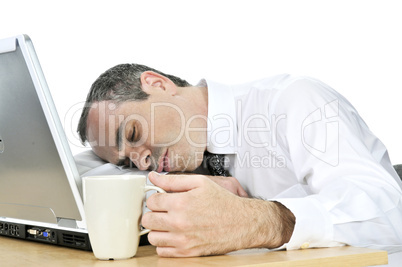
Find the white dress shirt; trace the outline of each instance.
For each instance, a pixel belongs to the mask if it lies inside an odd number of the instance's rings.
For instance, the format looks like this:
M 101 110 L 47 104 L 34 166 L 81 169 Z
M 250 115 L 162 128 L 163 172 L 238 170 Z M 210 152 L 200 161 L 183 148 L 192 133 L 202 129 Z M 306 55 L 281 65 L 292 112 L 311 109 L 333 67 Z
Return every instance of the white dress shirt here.
M 227 155 L 229 171 L 241 184 L 250 195 L 280 202 L 293 212 L 297 220 L 292 237 L 282 248 L 291 249 L 348 245 L 386 250 L 390 253 L 402 251 L 402 184 L 391 164 L 385 147 L 377 137 L 372 133 L 354 108 L 344 97 L 322 82 L 308 77 L 295 77 L 288 75 L 280 75 L 246 84 L 231 86 L 218 84 L 211 81 L 203 81 L 208 87 L 208 151 Z

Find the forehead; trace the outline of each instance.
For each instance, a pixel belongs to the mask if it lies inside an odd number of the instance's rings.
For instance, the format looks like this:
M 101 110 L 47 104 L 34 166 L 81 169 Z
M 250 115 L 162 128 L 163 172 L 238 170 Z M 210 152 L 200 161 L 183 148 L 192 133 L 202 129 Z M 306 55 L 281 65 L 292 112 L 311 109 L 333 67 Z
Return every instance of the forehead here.
M 87 135 L 89 143 L 92 148 L 97 155 L 106 160 L 109 161 L 118 153 L 116 146 L 116 129 L 118 128 L 119 122 L 116 118 L 120 115 L 125 115 L 119 113 L 117 105 L 109 101 L 103 101 L 92 104 L 88 115 L 87 126 Z
M 90 141 L 94 140 L 103 139 L 108 136 L 114 133 L 114 128 L 119 125 L 117 120 L 116 122 L 116 116 L 125 115 L 121 114 L 117 105 L 109 101 L 103 101 L 101 102 L 93 103 L 90 108 L 88 116 L 87 125 L 88 133 L 87 131 L 88 138 Z

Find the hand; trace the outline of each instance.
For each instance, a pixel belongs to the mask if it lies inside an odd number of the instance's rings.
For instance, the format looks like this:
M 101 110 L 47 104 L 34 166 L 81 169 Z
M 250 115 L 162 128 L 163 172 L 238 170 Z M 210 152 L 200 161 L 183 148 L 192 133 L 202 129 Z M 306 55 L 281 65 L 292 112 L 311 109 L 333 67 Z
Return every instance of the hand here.
M 241 197 L 248 197 L 248 195 L 247 193 L 240 184 L 237 179 L 233 177 L 215 176 L 205 176 L 207 177 L 222 187 L 235 194 Z
M 148 235 L 148 239 L 151 244 L 157 246 L 157 252 L 160 256 L 171 257 L 185 257 L 207 255 L 222 254 L 239 249 L 257 247 L 264 247 L 273 248 L 283 245 L 281 215 L 274 202 L 239 197 L 231 193 L 204 176 L 194 175 L 162 175 L 152 172 L 149 176 L 150 181 L 155 185 L 173 193 L 154 194 L 147 199 L 147 206 L 152 212 L 145 213 L 142 219 L 142 226 L 152 230 Z
M 210 175 L 204 177 L 207 177 L 222 187 L 235 194 L 241 197 L 248 197 L 248 195 L 236 178 L 232 177 L 218 176 L 208 176 Z M 175 172 L 173 173 L 169 173 L 165 175 L 197 175 L 195 174 L 179 172 Z

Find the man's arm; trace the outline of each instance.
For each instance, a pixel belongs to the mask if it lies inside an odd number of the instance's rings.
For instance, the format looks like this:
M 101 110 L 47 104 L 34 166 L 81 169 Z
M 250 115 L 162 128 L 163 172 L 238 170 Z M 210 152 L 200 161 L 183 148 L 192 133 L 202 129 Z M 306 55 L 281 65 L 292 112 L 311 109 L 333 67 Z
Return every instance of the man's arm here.
M 169 257 L 184 257 L 221 254 L 240 249 L 261 247 L 270 248 L 277 248 L 290 240 L 295 222 L 293 214 L 280 203 L 255 199 L 239 197 L 219 186 L 204 176 L 197 176 L 173 175 L 165 176 L 152 172 L 149 176 L 152 183 L 172 193 L 160 194 L 155 194 L 148 198 L 147 206 L 152 212 L 144 214 L 142 221 L 143 226 L 152 230 L 148 236 L 149 242 L 157 247 L 157 252 L 160 256 Z
M 307 197 L 296 197 L 291 194 L 282 194 L 274 199 L 286 206 L 298 218 L 292 235 L 285 249 L 296 249 L 308 247 L 328 247 L 345 245 L 360 246 L 386 250 L 389 252 L 402 251 L 402 200 L 401 183 L 393 169 L 385 147 L 373 134 L 350 103 L 342 96 L 323 83 L 309 78 L 300 78 L 286 85 L 271 112 L 275 114 L 286 114 L 286 122 L 277 126 L 277 141 L 283 149 L 289 153 L 288 158 L 292 159 L 291 166 L 300 185 L 301 190 L 306 192 Z

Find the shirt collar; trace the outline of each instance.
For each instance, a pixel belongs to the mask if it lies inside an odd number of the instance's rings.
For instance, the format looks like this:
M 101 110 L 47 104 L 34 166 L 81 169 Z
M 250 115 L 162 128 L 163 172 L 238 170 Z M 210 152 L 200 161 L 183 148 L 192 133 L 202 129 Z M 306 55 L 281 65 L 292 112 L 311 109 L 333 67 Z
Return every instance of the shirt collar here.
M 207 138 L 207 150 L 212 153 L 219 154 L 235 154 L 235 146 L 237 138 L 237 125 L 234 94 L 231 86 L 224 85 L 207 80 L 203 80 L 199 83 L 208 87 L 208 115 Z

